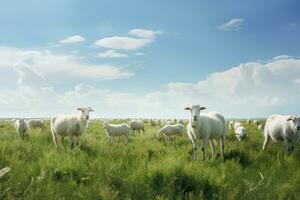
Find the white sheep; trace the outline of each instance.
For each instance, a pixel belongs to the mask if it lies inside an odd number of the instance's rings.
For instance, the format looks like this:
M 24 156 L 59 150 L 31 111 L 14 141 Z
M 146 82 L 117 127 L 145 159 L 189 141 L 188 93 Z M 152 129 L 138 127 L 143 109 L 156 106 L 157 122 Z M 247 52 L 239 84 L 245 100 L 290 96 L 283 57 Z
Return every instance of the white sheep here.
M 130 128 L 126 123 L 118 124 L 109 124 L 108 122 L 104 122 L 103 126 L 105 131 L 107 135 L 113 143 L 114 139 L 114 137 L 121 136 L 125 136 L 126 142 L 127 144 L 128 142 L 128 137 L 130 132 Z
M 271 115 L 267 120 L 265 124 L 264 133 L 264 141 L 262 149 L 264 150 L 269 141 L 269 138 L 276 142 L 279 141 L 283 141 L 288 151 L 292 151 L 294 148 L 294 146 L 298 141 L 300 137 L 300 116 L 294 115 Z
M 259 130 L 263 130 L 264 126 L 263 124 L 259 124 L 257 128 Z
M 22 139 L 24 139 L 27 134 L 28 126 L 24 119 L 22 118 L 18 119 L 15 122 L 15 127 L 17 132 L 18 132 Z
M 140 130 L 144 132 L 142 133 L 145 133 L 144 124 L 142 120 L 131 120 L 129 124 L 130 124 L 130 127 L 133 133 L 136 131 L 139 133 L 140 133 Z
M 249 118 L 247 121 L 247 124 L 251 124 L 251 120 Z
M 178 124 L 174 125 L 166 125 L 160 129 L 159 128 L 158 135 L 159 139 L 160 137 L 164 136 L 166 140 L 168 138 L 170 141 L 170 137 L 173 136 L 182 136 L 184 131 L 184 126 L 181 124 Z
M 74 143 L 78 144 L 80 136 L 86 131 L 87 124 L 89 119 L 89 114 L 94 110 L 90 107 L 84 107 L 76 109 L 82 113 L 75 115 L 59 115 L 51 118 L 51 130 L 53 138 L 54 143 L 56 148 L 58 147 L 58 140 L 59 138 L 61 144 L 63 138 L 67 136 L 71 138 L 71 147 L 73 147 Z
M 40 128 L 42 129 L 44 126 L 43 122 L 40 120 L 30 120 L 28 124 L 29 124 L 29 126 L 31 129 Z
M 202 160 L 205 160 L 205 149 L 209 141 L 212 151 L 212 158 L 214 158 L 214 154 L 215 148 L 213 139 L 219 139 L 221 146 L 221 155 L 224 159 L 224 144 L 226 131 L 225 124 L 225 120 L 223 116 L 216 112 L 211 112 L 207 114 L 200 115 L 200 111 L 206 109 L 206 108 L 199 105 L 193 105 L 184 109 L 189 110 L 191 114 L 191 117 L 188 124 L 187 128 L 187 132 L 190 139 L 193 145 L 194 151 L 193 155 L 193 159 L 196 160 L 197 158 L 197 139 L 202 137 L 203 141 L 201 146 L 202 154 Z
M 242 126 L 237 126 L 234 130 L 235 135 L 236 133 L 236 137 L 238 141 L 243 141 L 241 140 L 245 139 L 247 134 L 246 133 L 246 129 L 245 127 L 241 125 Z

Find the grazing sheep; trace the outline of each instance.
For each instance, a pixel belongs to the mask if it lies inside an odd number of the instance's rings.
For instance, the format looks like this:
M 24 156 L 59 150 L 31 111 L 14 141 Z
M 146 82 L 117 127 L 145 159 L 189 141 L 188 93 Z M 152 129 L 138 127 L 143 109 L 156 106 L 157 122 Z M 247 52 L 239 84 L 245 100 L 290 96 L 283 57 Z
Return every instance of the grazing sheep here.
M 89 114 L 94 110 L 90 107 L 84 107 L 76 109 L 82 113 L 75 115 L 60 115 L 51 118 L 51 130 L 53 138 L 54 143 L 56 148 L 58 147 L 58 138 L 62 143 L 62 138 L 67 136 L 71 138 L 71 148 L 72 146 L 73 148 L 75 141 L 77 145 L 79 143 L 79 139 L 82 133 L 86 131 L 87 124 L 89 119 Z
M 130 132 L 130 128 L 126 123 L 118 124 L 109 124 L 108 122 L 104 122 L 103 126 L 105 131 L 107 135 L 113 143 L 114 139 L 114 137 L 119 136 L 125 136 L 126 142 L 127 144 L 128 142 L 128 137 Z
M 246 135 L 246 131 L 245 127 L 241 126 L 237 126 L 234 130 L 234 131 L 236 135 L 236 137 L 238 141 L 243 141 L 241 140 L 245 139 L 247 134 Z
M 16 130 L 20 135 L 23 140 L 27 134 L 28 126 L 24 119 L 22 118 L 18 119 L 15 122 L 15 126 Z
M 181 136 L 183 135 L 184 127 L 182 124 L 177 124 L 175 125 L 166 125 L 159 130 L 158 132 L 158 136 L 159 138 L 163 136 L 167 139 L 168 138 L 169 140 L 171 136 Z
M 247 124 L 251 124 L 251 120 L 249 118 L 247 121 Z
M 219 139 L 221 146 L 221 155 L 224 159 L 224 143 L 226 130 L 225 125 L 225 120 L 223 116 L 216 112 L 211 112 L 207 114 L 200 115 L 200 111 L 206 109 L 206 108 L 199 105 L 193 105 L 184 109 L 190 111 L 191 115 L 187 128 L 187 132 L 190 139 L 193 145 L 194 151 L 193 155 L 193 159 L 196 160 L 197 158 L 197 139 L 202 137 L 203 141 L 201 146 L 202 154 L 202 160 L 205 160 L 205 149 L 209 141 L 212 151 L 212 158 L 214 158 L 214 152 L 215 148 L 213 139 Z
M 264 141 L 262 149 L 264 150 L 269 141 L 269 138 L 276 142 L 279 141 L 283 141 L 288 151 L 292 151 L 294 148 L 294 146 L 298 141 L 300 137 L 300 116 L 294 115 L 293 116 L 289 115 L 271 115 L 267 120 L 265 124 L 264 133 Z
M 42 129 L 44 126 L 43 122 L 40 120 L 30 120 L 28 124 L 29 124 L 29 126 L 31 129 L 40 128 Z
M 144 133 L 145 133 L 144 124 L 142 120 L 131 120 L 129 124 L 130 124 L 130 127 L 133 133 L 134 133 L 136 130 L 139 134 L 141 129 L 143 132 Z

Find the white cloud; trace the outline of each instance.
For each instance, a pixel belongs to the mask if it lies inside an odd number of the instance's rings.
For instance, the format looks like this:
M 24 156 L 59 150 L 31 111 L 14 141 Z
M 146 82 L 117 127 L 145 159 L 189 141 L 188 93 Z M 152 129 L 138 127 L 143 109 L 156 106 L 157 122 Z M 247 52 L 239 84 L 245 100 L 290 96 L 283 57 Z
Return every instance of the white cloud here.
M 96 57 L 107 58 L 125 58 L 129 56 L 127 54 L 119 53 L 113 50 L 108 50 L 104 52 L 98 53 Z
M 27 116 L 50 116 L 57 113 L 74 113 L 76 106 L 87 105 L 94 107 L 96 112 L 92 116 L 103 117 L 156 117 L 181 118 L 190 116 L 182 109 L 187 105 L 198 103 L 206 106 L 208 111 L 215 110 L 223 114 L 225 118 L 254 117 L 266 117 L 271 114 L 289 114 L 300 113 L 299 101 L 300 97 L 300 58 L 283 57 L 269 60 L 265 62 L 253 62 L 243 63 L 224 71 L 210 74 L 207 78 L 196 83 L 180 82 L 168 83 L 165 88 L 156 91 L 139 94 L 123 91 L 115 91 L 96 86 L 93 82 L 86 84 L 79 81 L 72 83 L 73 89 L 57 90 L 54 84 L 49 82 L 50 74 L 57 76 L 57 72 L 46 65 L 47 70 L 42 70 L 35 66 L 39 59 L 45 59 L 46 55 L 42 52 L 22 52 L 30 64 L 15 67 L 17 71 L 16 89 L 1 89 L 0 98 L 0 109 L 3 116 L 17 116 L 21 114 Z M 96 78 L 106 79 L 100 75 L 105 74 L 109 77 L 119 78 L 117 74 L 124 78 L 133 75 L 129 72 L 123 71 L 119 68 L 108 66 L 100 71 L 94 65 L 84 66 L 76 62 L 79 67 L 64 69 L 62 74 L 73 71 L 78 80 L 83 80 L 82 76 L 88 80 Z M 52 67 L 63 61 L 59 67 L 63 67 L 68 62 L 64 62 L 65 57 L 59 57 L 57 62 L 50 62 Z M 9 59 L 4 59 L 6 64 L 10 63 Z M 0 70 L 4 68 L 0 61 Z M 51 52 L 48 56 L 54 56 Z
M 134 54 L 140 56 L 142 56 L 146 54 L 142 52 L 138 52 Z
M 162 31 L 156 31 L 141 29 L 133 29 L 129 31 L 129 34 L 133 36 L 140 37 L 138 38 L 143 38 L 151 40 L 154 40 L 158 34 L 162 34 Z
M 60 43 L 66 44 L 71 43 L 78 43 L 86 41 L 87 40 L 83 37 L 79 35 L 73 35 L 75 36 L 68 37 L 60 41 Z
M 54 85 L 68 83 L 74 83 L 83 81 L 100 80 L 106 80 L 126 78 L 134 75 L 134 73 L 125 69 L 109 64 L 91 64 L 87 63 L 85 58 L 77 57 L 73 55 L 56 54 L 49 51 L 23 50 L 12 48 L 0 48 L 0 79 L 5 80 L 11 79 L 5 75 L 16 72 L 18 74 L 17 83 L 22 85 L 26 84 L 32 86 L 33 84 L 40 85 Z
M 94 45 L 98 46 L 112 49 L 127 50 L 134 50 L 142 48 L 155 41 L 156 35 L 162 33 L 161 31 L 155 31 L 140 29 L 133 29 L 129 31 L 129 35 L 135 36 L 139 38 L 137 38 L 121 36 L 116 36 L 108 37 L 98 40 L 94 42 Z
M 232 19 L 225 23 L 218 26 L 217 28 L 221 30 L 228 31 L 235 31 L 240 30 L 242 25 L 244 21 L 244 19 L 240 18 L 235 18 L 233 19 Z

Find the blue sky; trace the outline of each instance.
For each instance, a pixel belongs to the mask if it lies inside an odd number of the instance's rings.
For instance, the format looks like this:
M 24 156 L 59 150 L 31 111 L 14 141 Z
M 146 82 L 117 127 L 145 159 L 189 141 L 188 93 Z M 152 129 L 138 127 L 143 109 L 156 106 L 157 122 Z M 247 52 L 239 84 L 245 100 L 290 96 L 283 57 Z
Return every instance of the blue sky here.
M 298 10 L 300 2 L 295 0 L 287 1 L 196 1 L 139 1 L 135 0 L 123 1 L 34 1 L 3 1 L 0 10 L 0 71 L 2 98 L 7 100 L 2 105 L 4 115 L 48 116 L 58 112 L 69 112 L 81 103 L 100 108 L 96 116 L 121 117 L 185 117 L 186 113 L 182 112 L 181 107 L 188 103 L 208 104 L 213 110 L 219 110 L 230 117 L 259 117 L 266 116 L 274 112 L 289 113 L 300 111 L 295 107 L 298 95 L 291 97 L 288 101 L 283 97 L 286 89 L 270 92 L 272 83 L 260 83 L 254 78 L 261 69 L 267 69 L 269 73 L 262 76 L 262 80 L 272 76 L 272 80 L 286 80 L 289 76 L 291 64 L 296 73 L 299 68 L 300 18 Z M 250 108 L 232 112 L 234 106 L 243 107 L 256 99 L 267 99 L 256 105 L 260 111 L 255 113 Z M 236 86 L 256 84 L 263 91 L 244 93 Z M 84 88 L 93 100 L 74 97 L 68 99 L 69 94 L 75 95 L 77 88 Z M 51 104 L 46 97 L 36 96 L 32 93 L 47 93 L 50 89 L 55 99 Z M 254 62 L 256 64 L 245 75 L 253 78 L 243 83 L 242 71 Z M 299 94 L 298 76 L 288 82 L 282 81 L 284 85 L 291 84 Z M 287 66 L 281 78 L 277 73 L 278 65 Z M 214 92 L 224 91 L 230 88 L 223 97 Z M 225 81 L 214 85 L 219 81 L 213 79 L 219 72 L 221 76 L 216 79 Z M 16 101 L 21 94 L 25 100 L 21 102 Z M 110 104 L 116 96 L 116 108 Z M 204 95 L 202 85 L 209 88 Z M 14 104 L 26 104 L 15 109 Z M 227 101 L 233 101 L 232 105 L 226 106 Z M 227 79 L 233 80 L 229 86 Z M 31 105 L 40 105 L 32 109 Z M 136 110 L 131 108 L 137 104 Z M 43 108 L 50 105 L 51 109 Z M 230 77 L 223 77 L 231 73 Z M 237 67 L 240 72 L 235 72 Z

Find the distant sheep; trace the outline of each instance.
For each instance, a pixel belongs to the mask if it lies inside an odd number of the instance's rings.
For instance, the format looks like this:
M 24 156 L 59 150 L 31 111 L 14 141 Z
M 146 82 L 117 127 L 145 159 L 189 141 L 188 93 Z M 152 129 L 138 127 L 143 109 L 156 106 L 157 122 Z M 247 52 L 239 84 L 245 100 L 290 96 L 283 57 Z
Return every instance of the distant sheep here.
M 264 128 L 263 124 L 259 124 L 257 128 L 259 130 L 263 130 L 263 126 Z
M 24 139 L 27 134 L 28 126 L 24 119 L 22 118 L 18 119 L 15 122 L 15 127 L 17 132 L 18 132 L 22 139 Z
M 294 115 L 293 116 L 287 115 L 271 115 L 267 120 L 265 124 L 264 133 L 264 141 L 262 149 L 264 150 L 266 147 L 268 143 L 270 138 L 275 142 L 279 141 L 283 141 L 288 151 L 292 151 L 294 148 L 294 146 L 298 141 L 300 137 L 300 116 Z
M 76 109 L 82 113 L 75 115 L 59 115 L 51 118 L 51 130 L 53 138 L 54 143 L 56 148 L 58 147 L 58 138 L 62 143 L 61 139 L 67 136 L 71 138 L 72 144 L 71 142 L 71 147 L 73 147 L 75 143 L 78 144 L 80 136 L 86 131 L 87 125 L 89 118 L 90 113 L 94 110 L 90 107 L 84 107 Z
M 44 125 L 43 121 L 39 120 L 30 120 L 28 124 L 29 124 L 29 126 L 31 129 L 40 128 L 42 129 L 44 126 Z
M 163 135 L 166 139 L 168 138 L 169 140 L 171 136 L 182 136 L 184 131 L 184 126 L 181 124 L 177 124 L 175 125 L 166 125 L 159 130 L 158 132 L 158 136 L 160 139 Z
M 131 120 L 129 124 L 130 124 L 130 127 L 133 133 L 136 131 L 139 133 L 141 132 L 139 131 L 143 131 L 143 133 L 145 133 L 144 124 L 142 120 Z
M 187 127 L 187 132 L 190 139 L 193 145 L 194 151 L 193 159 L 196 160 L 197 158 L 197 142 L 198 138 L 202 138 L 203 142 L 201 146 L 202 154 L 202 160 L 205 160 L 205 149 L 209 141 L 212 149 L 212 158 L 214 158 L 214 154 L 215 148 L 213 139 L 219 139 L 221 146 L 221 156 L 224 157 L 224 144 L 226 131 L 225 124 L 225 120 L 223 116 L 216 112 L 211 112 L 207 114 L 200 115 L 200 111 L 206 109 L 206 108 L 199 105 L 193 105 L 184 109 L 190 111 L 191 117 Z
M 109 124 L 108 122 L 104 122 L 103 126 L 105 131 L 107 135 L 111 140 L 112 142 L 114 141 L 114 137 L 121 136 L 125 136 L 126 142 L 127 144 L 128 142 L 128 137 L 130 132 L 130 128 L 126 123 L 118 124 Z

